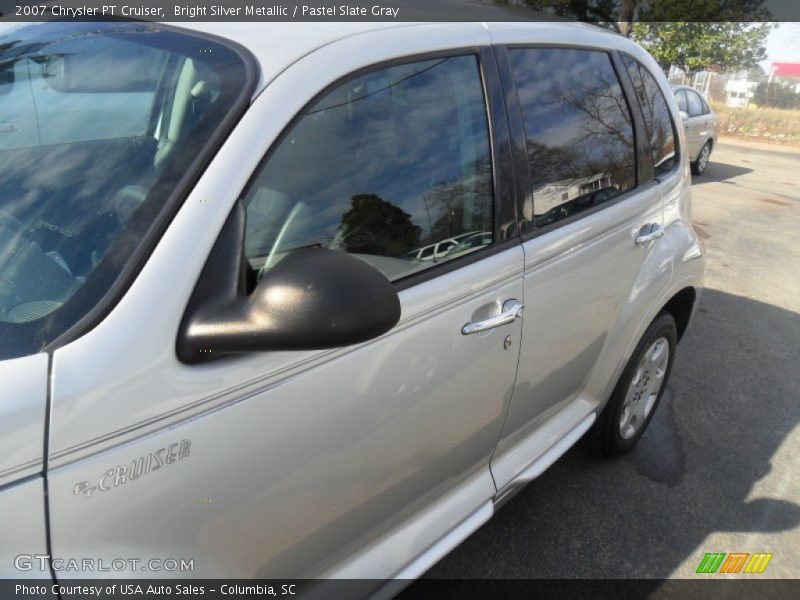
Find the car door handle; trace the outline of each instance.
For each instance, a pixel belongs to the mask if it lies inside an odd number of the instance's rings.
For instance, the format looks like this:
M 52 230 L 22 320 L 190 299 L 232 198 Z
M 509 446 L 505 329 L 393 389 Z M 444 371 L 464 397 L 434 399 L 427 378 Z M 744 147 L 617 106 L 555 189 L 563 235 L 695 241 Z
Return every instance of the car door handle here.
M 18 131 L 19 127 L 16 123 L 4 122 L 0 122 L 0 133 L 13 132 Z
M 478 333 L 496 328 L 503 325 L 511 323 L 522 315 L 524 311 L 524 305 L 515 299 L 510 299 L 503 304 L 502 311 L 499 315 L 481 321 L 477 321 L 465 324 L 462 328 L 462 335 L 468 335 Z
M 645 245 L 651 241 L 661 238 L 664 234 L 664 230 L 663 226 L 657 223 L 652 223 L 643 226 L 635 239 L 635 243 L 638 245 Z

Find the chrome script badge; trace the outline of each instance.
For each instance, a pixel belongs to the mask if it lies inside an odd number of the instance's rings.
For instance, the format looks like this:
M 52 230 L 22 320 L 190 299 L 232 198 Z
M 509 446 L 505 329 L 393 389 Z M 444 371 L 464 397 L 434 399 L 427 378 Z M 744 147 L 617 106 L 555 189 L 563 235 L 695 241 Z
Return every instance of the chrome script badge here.
M 173 464 L 189 456 L 191 443 L 189 439 L 185 439 L 135 459 L 129 464 L 123 464 L 107 470 L 99 479 L 95 485 L 90 481 L 82 481 L 75 483 L 73 491 L 74 495 L 82 495 L 87 499 L 91 497 L 95 491 L 106 492 L 160 469 L 166 465 Z

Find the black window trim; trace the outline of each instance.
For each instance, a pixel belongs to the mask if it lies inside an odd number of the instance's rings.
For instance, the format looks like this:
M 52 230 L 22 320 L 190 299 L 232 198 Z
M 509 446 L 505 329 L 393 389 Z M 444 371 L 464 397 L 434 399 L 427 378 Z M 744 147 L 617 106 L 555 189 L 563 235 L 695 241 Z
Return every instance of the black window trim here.
M 442 262 L 392 282 L 398 292 L 408 289 L 467 266 L 520 244 L 518 233 L 519 216 L 517 208 L 518 204 L 512 179 L 502 177 L 499 171 L 502 164 L 503 171 L 509 168 L 505 161 L 511 159 L 510 153 L 504 161 L 500 154 L 504 145 L 510 146 L 511 142 L 504 107 L 504 103 L 497 65 L 493 46 L 483 45 L 413 55 L 396 59 L 365 68 L 364 73 L 399 64 L 405 64 L 443 57 L 475 55 L 478 62 L 478 68 L 483 93 L 489 138 L 490 156 L 492 165 L 493 217 L 493 240 L 490 245 L 461 256 Z M 500 239 L 500 218 L 505 209 L 514 215 L 514 233 L 504 240 Z M 514 178 L 512 165 L 510 175 Z
M 506 45 L 495 45 L 494 52 L 500 77 L 501 91 L 503 97 L 508 129 L 511 139 L 512 160 L 514 175 L 514 186 L 516 198 L 517 230 L 522 239 L 530 232 L 522 230 L 522 214 L 524 200 L 531 191 L 531 178 L 526 146 L 526 136 L 520 103 L 515 82 L 511 69 Z
M 680 172 L 682 159 L 683 149 L 680 143 L 679 131 L 678 126 L 670 108 L 669 101 L 669 94 L 665 94 L 659 83 L 658 79 L 654 73 L 643 63 L 630 53 L 617 51 L 626 82 L 630 82 L 632 93 L 632 97 L 636 97 L 630 75 L 621 60 L 623 54 L 637 64 L 649 74 L 653 78 L 657 85 L 667 106 L 667 110 L 673 133 L 675 161 L 672 169 L 658 176 L 653 175 L 655 181 L 660 182 L 667 180 Z M 644 126 L 644 120 L 642 120 L 642 126 L 641 130 L 646 133 L 642 137 L 647 139 L 648 146 L 650 146 L 649 137 Z M 684 90 L 680 89 L 676 90 L 668 88 L 668 92 L 674 97 L 676 93 Z M 652 166 L 652 152 L 649 148 L 647 155 Z M 636 103 L 640 111 L 644 110 L 640 106 L 638 99 Z
M 652 146 L 647 130 L 644 112 L 638 97 L 632 80 L 619 51 L 612 51 L 611 56 L 612 62 L 632 116 L 636 154 L 636 185 L 631 189 L 635 189 L 655 179 Z
M 492 163 L 493 219 L 493 241 L 491 245 L 455 258 L 434 264 L 420 271 L 392 281 L 395 289 L 399 292 L 436 278 L 508 249 L 521 242 L 516 234 L 505 240 L 499 242 L 499 210 L 501 201 L 506 208 L 516 212 L 516 199 L 506 183 L 498 175 L 497 149 L 504 143 L 511 142 L 503 138 L 505 114 L 498 114 L 497 96 L 500 92 L 496 66 L 492 58 L 491 46 L 470 45 L 429 52 L 411 54 L 372 63 L 343 75 L 321 89 L 298 110 L 269 146 L 243 187 L 240 198 L 245 196 L 256 180 L 258 175 L 280 145 L 302 119 L 308 110 L 337 88 L 346 83 L 364 75 L 396 66 L 437 59 L 464 56 L 475 56 L 481 84 L 489 138 L 490 157 Z
M 637 99 L 632 103 L 632 85 L 626 87 L 625 82 L 627 75 L 621 76 L 621 59 L 617 56 L 619 51 L 608 47 L 586 44 L 556 43 L 513 43 L 494 46 L 498 51 L 498 58 L 504 62 L 500 72 L 506 72 L 514 89 L 509 97 L 516 105 L 514 109 L 508 108 L 509 115 L 518 115 L 522 125 L 522 108 L 508 58 L 508 49 L 548 49 L 581 50 L 601 52 L 607 55 L 617 76 L 631 116 L 634 140 L 635 176 L 636 181 L 634 187 L 601 204 L 552 223 L 521 233 L 521 241 L 525 242 L 588 217 L 634 197 L 643 191 L 648 190 L 659 183 L 654 179 L 643 182 L 639 181 L 640 165 L 642 158 L 641 153 L 647 148 L 645 159 L 652 156 L 649 150 L 649 142 L 642 142 L 648 137 L 639 134 L 644 130 L 644 122 Z M 517 184 L 523 187 L 526 195 L 531 193 L 531 181 L 524 126 L 511 128 L 517 137 L 512 145 L 519 152 L 524 152 L 521 158 L 525 163 L 527 168 L 517 177 L 523 179 Z M 518 214 L 522 214 L 524 196 L 519 199 Z

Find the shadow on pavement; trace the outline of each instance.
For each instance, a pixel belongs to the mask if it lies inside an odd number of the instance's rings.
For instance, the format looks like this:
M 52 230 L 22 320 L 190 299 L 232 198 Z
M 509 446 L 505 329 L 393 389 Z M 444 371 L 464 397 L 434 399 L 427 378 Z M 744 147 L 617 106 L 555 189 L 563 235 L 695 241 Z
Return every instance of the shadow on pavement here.
M 726 163 L 714 162 L 713 155 L 705 171 L 702 175 L 692 175 L 692 185 L 696 185 L 713 182 L 720 182 L 725 181 L 753 172 L 753 169 L 748 168 Z
M 670 384 L 654 420 L 638 446 L 627 456 L 614 462 L 594 457 L 584 443 L 578 445 L 506 505 L 490 521 L 426 574 L 426 578 L 666 578 L 695 551 L 757 551 L 751 548 L 701 548 L 707 535 L 717 532 L 778 532 L 800 525 L 800 506 L 792 502 L 766 497 L 749 498 L 756 483 L 771 472 L 774 453 L 800 421 L 800 324 L 800 315 L 771 305 L 714 290 L 704 291 L 699 310 L 679 346 Z M 779 472 L 780 482 L 793 481 L 796 473 Z

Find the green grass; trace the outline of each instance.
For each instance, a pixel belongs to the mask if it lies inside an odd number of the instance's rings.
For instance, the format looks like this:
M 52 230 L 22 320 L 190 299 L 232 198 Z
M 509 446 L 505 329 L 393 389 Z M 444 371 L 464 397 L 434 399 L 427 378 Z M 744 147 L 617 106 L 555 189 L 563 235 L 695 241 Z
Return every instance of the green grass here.
M 800 110 L 784 110 L 772 108 L 761 108 L 752 106 L 747 108 L 733 108 L 717 104 L 712 105 L 718 116 L 719 122 L 719 134 L 723 136 L 731 136 L 757 140 L 796 145 L 800 145 Z

